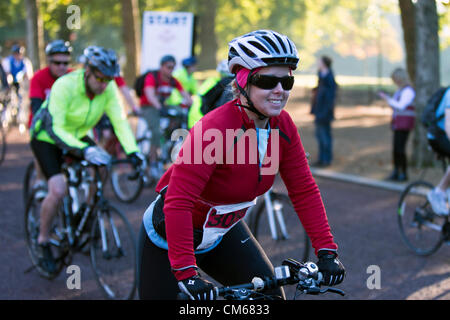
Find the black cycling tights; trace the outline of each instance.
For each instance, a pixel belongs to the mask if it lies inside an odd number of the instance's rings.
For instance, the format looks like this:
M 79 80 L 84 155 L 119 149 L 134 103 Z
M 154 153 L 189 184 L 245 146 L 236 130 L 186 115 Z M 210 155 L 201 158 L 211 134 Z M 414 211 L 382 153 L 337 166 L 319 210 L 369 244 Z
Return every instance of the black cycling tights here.
M 249 230 L 246 224 L 241 221 L 228 232 L 217 247 L 207 253 L 196 255 L 197 266 L 222 285 L 227 286 L 251 282 L 252 278 L 256 276 L 262 277 L 273 276 L 273 266 L 259 244 Z M 151 300 L 175 300 L 179 291 L 176 279 L 171 271 L 167 250 L 161 249 L 154 245 L 149 239 L 143 226 L 141 226 L 138 248 L 138 289 L 140 299 Z M 269 293 L 285 298 L 283 290 L 279 289 Z

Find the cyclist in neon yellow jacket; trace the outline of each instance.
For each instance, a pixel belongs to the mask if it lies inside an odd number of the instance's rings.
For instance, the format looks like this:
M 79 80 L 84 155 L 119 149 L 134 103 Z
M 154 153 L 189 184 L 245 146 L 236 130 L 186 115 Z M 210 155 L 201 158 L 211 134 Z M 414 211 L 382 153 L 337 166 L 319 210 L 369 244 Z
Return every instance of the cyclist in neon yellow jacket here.
M 190 57 L 182 60 L 183 67 L 175 71 L 174 71 L 173 75 L 176 79 L 180 81 L 183 87 L 186 91 L 192 95 L 196 94 L 198 90 L 198 82 L 194 77 L 194 73 L 196 69 L 197 61 L 195 57 Z
M 119 101 L 117 87 L 113 80 L 119 71 L 119 66 L 114 52 L 97 46 L 92 46 L 85 49 L 83 59 L 86 68 L 72 72 L 57 79 L 53 86 L 49 97 L 43 104 L 33 120 L 31 131 L 32 138 L 30 144 L 33 152 L 42 170 L 48 181 L 48 192 L 42 203 L 40 215 L 40 227 L 37 245 L 41 252 L 39 263 L 41 267 L 51 274 L 56 271 L 56 265 L 49 242 L 51 223 L 57 212 L 58 206 L 66 193 L 66 183 L 61 168 L 63 161 L 63 152 L 67 151 L 76 157 L 82 158 L 95 165 L 107 164 L 111 158 L 108 153 L 96 145 L 87 135 L 88 131 L 93 128 L 105 112 L 110 119 L 119 140 L 126 153 L 135 167 L 142 165 L 145 161 L 138 148 L 132 131 L 128 123 L 122 106 Z
M 192 97 L 193 96 L 198 93 L 199 88 L 198 81 L 194 78 L 194 74 L 196 67 L 197 61 L 195 57 L 190 57 L 182 60 L 182 67 L 178 69 L 173 72 L 173 77 L 177 79 L 182 85 L 185 91 L 189 93 Z M 173 90 L 169 98 L 165 101 L 166 105 L 176 106 L 184 103 L 184 100 L 181 94 L 178 90 Z
M 206 93 L 217 84 L 220 80 L 220 76 L 214 76 L 206 79 L 200 86 L 197 94 L 192 99 L 193 103 L 189 109 L 188 116 L 188 129 L 192 128 L 197 121 L 201 119 L 205 115 L 201 112 L 202 100 L 202 96 Z
M 134 136 L 127 121 L 118 95 L 117 86 L 114 81 L 109 82 L 102 94 L 95 95 L 91 100 L 85 87 L 85 79 L 86 75 L 84 69 L 80 69 L 72 72 L 61 78 L 61 80 L 55 83 L 49 99 L 44 102 L 39 112 L 37 121 L 35 121 L 32 129 L 35 139 L 53 144 L 72 153 L 77 156 L 81 157 L 83 149 L 89 146 L 88 142 L 81 141 L 98 122 L 105 111 L 107 114 L 124 149 L 127 154 L 138 151 Z
M 223 60 L 218 63 L 216 70 L 218 74 L 208 78 L 201 84 L 198 90 L 198 94 L 193 97 L 193 102 L 188 113 L 188 129 L 192 128 L 198 120 L 199 120 L 208 112 L 230 100 L 232 100 L 232 91 L 226 92 L 228 86 L 234 78 L 232 74 L 228 70 L 228 60 Z

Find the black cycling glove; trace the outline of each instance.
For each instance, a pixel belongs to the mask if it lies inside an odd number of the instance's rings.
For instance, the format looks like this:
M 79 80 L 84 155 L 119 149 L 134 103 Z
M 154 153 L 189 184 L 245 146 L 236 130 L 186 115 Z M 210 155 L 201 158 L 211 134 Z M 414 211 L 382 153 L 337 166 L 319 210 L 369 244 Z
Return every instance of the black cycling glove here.
M 336 253 L 331 251 L 325 250 L 319 250 L 318 255 L 318 261 L 317 265 L 319 270 L 323 276 L 323 283 L 327 286 L 331 286 L 336 285 L 342 282 L 345 276 L 345 269 L 341 262 L 338 259 Z
M 184 294 L 188 295 L 191 300 L 215 300 L 217 296 L 217 288 L 214 287 L 212 283 L 206 280 L 201 279 L 198 275 L 179 281 L 178 285 L 180 289 Z
M 129 160 L 130 159 L 133 166 L 135 168 L 141 167 L 145 165 L 146 159 L 145 161 L 145 157 L 142 153 L 138 152 L 135 152 L 128 155 Z

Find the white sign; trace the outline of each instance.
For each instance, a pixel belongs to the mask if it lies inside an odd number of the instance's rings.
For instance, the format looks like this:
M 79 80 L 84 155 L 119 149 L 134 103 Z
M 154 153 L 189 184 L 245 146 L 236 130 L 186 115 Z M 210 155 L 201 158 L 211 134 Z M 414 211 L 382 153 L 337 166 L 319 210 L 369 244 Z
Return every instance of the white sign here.
M 194 17 L 193 13 L 187 12 L 173 12 L 151 11 L 145 11 L 143 17 L 141 64 L 141 73 L 151 69 L 159 69 L 160 60 L 164 55 L 171 54 L 176 58 L 177 64 L 176 68 L 180 66 L 182 60 L 192 55 L 193 39 Z

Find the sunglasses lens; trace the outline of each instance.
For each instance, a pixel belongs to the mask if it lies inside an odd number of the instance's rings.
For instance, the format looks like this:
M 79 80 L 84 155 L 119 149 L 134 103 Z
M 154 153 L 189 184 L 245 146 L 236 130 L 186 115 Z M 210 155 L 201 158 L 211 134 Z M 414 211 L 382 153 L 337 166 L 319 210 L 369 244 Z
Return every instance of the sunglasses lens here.
M 283 77 L 281 81 L 281 84 L 284 90 L 291 90 L 294 84 L 294 77 L 292 76 L 286 76 L 288 77 Z
M 279 77 L 267 75 L 256 75 L 251 79 L 251 83 L 259 88 L 267 90 L 275 88 L 278 84 L 279 83 L 281 83 L 283 89 L 286 90 L 291 90 L 293 86 L 294 82 L 294 77 L 292 76 Z
M 272 89 L 277 86 L 278 82 L 279 82 L 277 77 L 267 76 L 258 76 L 260 77 L 255 77 L 255 79 L 253 83 L 256 86 L 262 89 Z
M 69 62 L 63 61 L 52 61 L 53 64 L 58 65 L 62 65 L 66 66 L 70 63 Z

